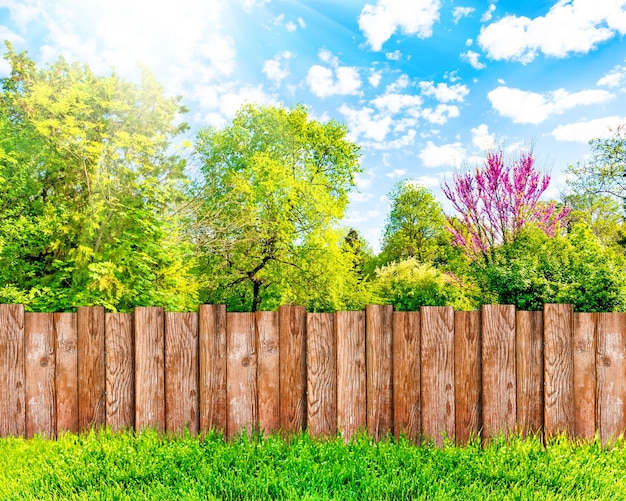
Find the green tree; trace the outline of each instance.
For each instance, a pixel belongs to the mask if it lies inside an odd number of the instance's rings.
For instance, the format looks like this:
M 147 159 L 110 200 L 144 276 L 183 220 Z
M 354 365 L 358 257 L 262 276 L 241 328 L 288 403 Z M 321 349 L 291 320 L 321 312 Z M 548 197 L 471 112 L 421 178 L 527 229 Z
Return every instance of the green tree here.
M 345 308 L 348 290 L 352 296 L 357 279 L 353 258 L 342 250 L 342 236 L 337 227 L 348 201 L 348 194 L 354 185 L 354 175 L 360 171 L 358 147 L 346 140 L 346 127 L 332 120 L 324 123 L 309 118 L 307 110 L 302 106 L 287 109 L 269 106 L 246 105 L 240 109 L 232 123 L 223 129 L 205 128 L 199 132 L 196 148 L 201 160 L 202 181 L 196 188 L 193 233 L 201 258 L 201 275 L 207 277 L 202 298 L 210 302 L 225 302 L 231 310 L 252 310 L 272 308 L 281 303 L 296 302 L 315 310 Z
M 383 265 L 393 261 L 398 261 L 412 256 L 422 263 L 438 263 L 445 260 L 446 253 L 450 246 L 451 237 L 446 228 L 446 220 L 441 205 L 428 189 L 411 181 L 402 181 L 397 183 L 389 196 L 391 203 L 391 208 L 387 219 L 379 261 Z
M 195 287 L 188 258 L 194 249 L 179 238 L 182 233 L 175 214 L 175 205 L 182 195 L 184 161 L 172 151 L 172 141 L 187 125 L 173 125 L 183 110 L 177 99 L 163 97 L 162 88 L 145 68 L 139 86 L 114 76 L 102 77 L 94 75 L 87 66 L 59 59 L 45 69 L 38 69 L 25 53 L 16 53 L 8 43 L 5 58 L 12 67 L 11 75 L 3 79 L 0 106 L 0 127 L 3 133 L 0 142 L 0 284 L 0 302 L 19 301 L 36 310 L 65 310 L 81 305 L 102 305 L 112 310 L 126 310 L 138 305 L 161 304 L 169 308 L 189 308 L 195 301 Z

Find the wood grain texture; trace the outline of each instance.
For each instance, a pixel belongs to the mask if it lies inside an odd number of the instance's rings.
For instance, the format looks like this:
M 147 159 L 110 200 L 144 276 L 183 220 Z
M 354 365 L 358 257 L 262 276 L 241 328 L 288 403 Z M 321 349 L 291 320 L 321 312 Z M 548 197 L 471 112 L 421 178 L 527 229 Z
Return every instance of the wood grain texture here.
M 420 312 L 393 312 L 393 390 L 394 434 L 397 438 L 403 436 L 413 443 L 419 444 L 421 428 L 420 395 L 420 382 L 421 378 L 420 363 Z
M 258 357 L 257 368 L 258 412 L 259 428 L 267 434 L 277 432 L 280 428 L 280 409 L 279 405 L 280 395 L 280 360 L 279 319 L 277 311 L 273 312 L 256 312 L 257 352 Z
M 543 431 L 544 413 L 544 367 L 543 338 L 543 311 L 517 311 L 516 316 L 516 351 L 517 395 L 517 424 L 519 432 L 525 436 L 537 434 Z
M 597 423 L 599 436 L 603 444 L 609 444 L 621 434 L 626 432 L 626 326 L 626 313 L 599 313 L 597 319 Z
M 454 310 L 450 307 L 422 307 L 420 311 L 421 323 L 421 385 L 422 434 L 425 439 L 431 440 L 438 445 L 442 445 L 445 437 L 451 440 L 455 440 L 456 427 L 455 420 L 455 392 L 454 321 Z
M 250 433 L 256 429 L 258 420 L 256 373 L 257 365 L 255 321 L 255 313 L 227 313 L 227 435 L 230 439 L 242 432 Z
M 56 423 L 57 435 L 66 432 L 78 433 L 78 368 L 77 331 L 77 313 L 54 313 L 54 326 L 56 369 Z
M 199 401 L 200 429 L 204 432 L 214 429 L 225 433 L 227 422 L 226 369 L 226 305 L 200 305 L 198 311 L 199 333 Z
M 545 434 L 549 436 L 560 433 L 566 433 L 572 436 L 575 428 L 574 393 L 573 351 L 573 309 L 571 305 L 545 304 L 544 309 L 544 418 Z
M 138 431 L 148 427 L 161 431 L 165 431 L 165 378 L 164 355 L 164 312 L 162 307 L 136 307 L 133 316 L 135 340 L 135 426 Z
M 593 313 L 574 313 L 573 350 L 574 396 L 574 435 L 579 438 L 594 439 L 596 430 L 596 327 L 597 315 Z
M 296 433 L 305 429 L 307 425 L 306 418 L 306 312 L 304 307 L 296 306 L 280 306 L 279 312 L 280 383 L 280 427 L 287 434 Z
M 306 336 L 307 354 L 307 421 L 309 431 L 314 437 L 335 435 L 337 431 L 336 345 L 335 340 L 334 314 L 328 313 L 308 313 L 307 318 L 307 332 Z
M 393 374 L 392 357 L 393 335 L 393 307 L 389 305 L 367 305 L 366 310 L 366 366 L 367 410 L 367 429 L 377 439 L 392 433 L 393 429 Z
M 199 348 L 198 333 L 198 317 L 196 313 L 166 312 L 165 317 L 165 418 L 167 432 L 182 434 L 186 429 L 193 435 L 197 434 L 199 429 L 199 400 L 198 396 L 199 372 L 198 352 Z
M 366 390 L 365 315 L 363 311 L 351 311 L 349 312 L 336 312 L 335 319 L 337 354 L 337 426 L 345 442 L 349 441 L 355 433 L 366 428 L 367 422 Z
M 105 326 L 105 315 L 103 307 L 79 307 L 77 313 L 78 378 L 78 409 L 79 431 L 84 431 L 92 428 L 97 429 L 105 424 Z
M 113 430 L 134 429 L 135 419 L 135 390 L 133 317 L 132 313 L 105 313 L 106 374 L 106 422 Z
M 0 305 L 0 436 L 23 436 L 25 432 L 25 385 L 24 362 L 24 305 Z
M 32 438 L 35 434 L 47 438 L 56 438 L 55 362 L 53 313 L 25 313 L 24 321 L 25 329 L 25 370 L 26 392 L 25 431 L 26 438 Z
M 479 435 L 482 427 L 482 406 L 481 401 L 482 397 L 481 332 L 481 316 L 479 311 L 455 311 L 454 334 L 455 380 L 456 443 L 460 445 L 467 444 L 470 439 Z

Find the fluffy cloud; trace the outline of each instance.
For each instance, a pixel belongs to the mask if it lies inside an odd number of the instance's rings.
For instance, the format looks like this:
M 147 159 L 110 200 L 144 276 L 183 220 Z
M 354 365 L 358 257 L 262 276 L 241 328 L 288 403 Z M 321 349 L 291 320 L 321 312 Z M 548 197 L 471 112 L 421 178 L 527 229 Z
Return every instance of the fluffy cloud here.
M 516 123 L 540 124 L 553 115 L 563 113 L 578 106 L 605 103 L 614 97 L 612 93 L 602 90 L 584 90 L 579 92 L 571 93 L 563 89 L 543 94 L 501 86 L 488 93 L 488 97 L 494 109 L 503 116 L 510 118 Z
M 386 137 L 391 128 L 392 122 L 392 118 L 388 115 L 376 114 L 373 108 L 366 107 L 358 110 L 351 108 L 346 105 L 342 105 L 339 110 L 346 119 L 348 127 L 350 132 L 349 137 L 354 141 L 361 137 L 377 141 L 383 141 Z
M 617 65 L 605 75 L 597 81 L 597 85 L 601 86 L 614 87 L 619 87 L 626 83 L 626 66 Z
M 490 134 L 488 128 L 487 124 L 482 124 L 477 127 L 471 129 L 472 137 L 472 144 L 476 147 L 483 151 L 489 150 L 495 146 L 496 142 L 496 137 L 494 133 Z
M 430 81 L 423 81 L 419 84 L 423 95 L 433 97 L 442 103 L 447 103 L 451 101 L 463 102 L 465 97 L 469 94 L 469 90 L 465 85 L 457 84 L 450 86 L 444 82 L 435 85 Z
M 527 17 L 509 15 L 483 28 L 478 38 L 478 42 L 491 58 L 496 59 L 516 60 L 525 63 L 532 61 L 540 52 L 547 56 L 563 58 L 572 53 L 586 53 L 617 34 L 622 35 L 626 33 L 626 0 L 561 0 L 554 5 L 546 15 L 531 19 Z
M 559 141 L 570 141 L 583 143 L 587 143 L 594 138 L 605 138 L 611 136 L 611 129 L 614 129 L 621 124 L 626 123 L 626 116 L 611 116 L 588 121 L 584 121 L 561 125 L 555 128 L 551 133 L 554 138 Z
M 262 71 L 276 86 L 280 86 L 280 84 L 289 74 L 288 70 L 285 66 L 286 61 L 294 57 L 293 53 L 289 51 L 283 51 L 270 60 L 265 61 Z
M 392 178 L 397 178 L 405 176 L 407 174 L 407 170 L 405 169 L 394 169 L 393 171 L 386 173 L 386 177 Z
M 453 20 L 454 24 L 457 24 L 460 19 L 464 17 L 468 16 L 473 13 L 475 9 L 471 7 L 455 7 L 452 14 L 453 16 Z
M 479 61 L 480 55 L 472 50 L 468 50 L 467 52 L 461 54 L 461 59 L 468 62 L 474 68 L 478 70 L 483 70 L 486 66 L 485 64 Z
M 447 122 L 449 118 L 455 118 L 459 116 L 460 112 L 458 107 L 454 105 L 450 105 L 440 104 L 435 109 L 427 108 L 423 110 L 422 115 L 427 121 L 433 124 L 443 125 Z
M 430 141 L 428 141 L 426 146 L 418 155 L 425 167 L 432 168 L 446 166 L 459 167 L 462 163 L 466 156 L 466 152 L 462 144 L 458 142 L 439 146 Z
M 338 59 L 328 50 L 321 50 L 318 55 L 321 60 L 331 66 L 330 68 L 326 66 L 314 65 L 309 68 L 306 79 L 307 83 L 314 94 L 319 97 L 323 98 L 335 95 L 355 95 L 359 94 L 361 83 L 361 79 L 356 67 L 341 66 Z
M 409 3 L 404 0 L 377 0 L 376 5 L 366 4 L 359 15 L 358 23 L 369 44 L 374 51 L 380 51 L 384 43 L 399 29 L 406 35 L 416 35 L 421 38 L 427 38 L 431 36 L 434 23 L 439 20 L 440 0 L 413 0 Z

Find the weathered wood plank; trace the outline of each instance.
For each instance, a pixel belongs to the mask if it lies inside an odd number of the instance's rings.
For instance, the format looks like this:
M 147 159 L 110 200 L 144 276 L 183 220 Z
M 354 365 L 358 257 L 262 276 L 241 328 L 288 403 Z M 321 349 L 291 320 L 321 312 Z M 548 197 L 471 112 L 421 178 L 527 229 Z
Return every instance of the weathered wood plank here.
M 257 366 L 255 318 L 254 313 L 227 313 L 227 435 L 230 439 L 240 432 L 245 432 L 249 434 L 256 428 L 258 420 L 256 373 Z
M 307 332 L 306 336 L 307 354 L 307 420 L 309 432 L 314 436 L 328 436 L 337 434 L 336 344 L 335 339 L 334 315 L 330 313 L 308 313 L 307 318 Z
M 597 319 L 597 421 L 599 437 L 604 445 L 610 443 L 620 435 L 626 432 L 626 313 L 599 313 Z
M 280 428 L 280 410 L 279 403 L 280 395 L 279 376 L 280 372 L 279 331 L 279 319 L 277 311 L 273 312 L 264 311 L 256 313 L 257 348 L 258 360 L 257 372 L 258 408 L 259 428 L 266 433 L 277 432 Z
M 64 432 L 78 433 L 78 368 L 77 331 L 77 313 L 54 313 L 55 348 L 56 366 L 56 426 L 58 435 Z
M 455 418 L 455 389 L 454 382 L 455 374 L 454 343 L 454 310 L 450 307 L 422 307 L 420 311 L 421 323 L 421 385 L 422 434 L 425 439 L 431 440 L 438 445 L 443 445 L 444 436 L 451 440 L 455 440 L 456 429 Z
M 393 359 L 394 433 L 397 439 L 403 436 L 415 444 L 419 444 L 421 431 L 420 392 L 421 373 L 420 368 L 420 312 L 393 312 Z
M 26 413 L 25 432 L 27 438 L 32 438 L 35 434 L 48 438 L 56 438 L 56 417 L 55 374 L 54 331 L 52 313 L 25 313 L 24 323 L 25 327 L 25 349 Z
M 306 418 L 306 312 L 304 307 L 296 306 L 280 306 L 279 311 L 279 340 L 280 362 L 280 427 L 287 434 L 296 433 L 305 429 L 307 425 Z
M 77 313 L 77 321 L 78 331 L 77 335 L 78 355 L 78 406 L 79 432 L 105 425 L 105 341 L 105 318 L 104 307 L 79 307 Z
M 532 435 L 542 432 L 544 420 L 544 364 L 543 341 L 543 311 L 517 311 L 516 316 L 516 361 L 517 383 L 517 424 L 519 432 L 525 436 Z
M 594 440 L 596 429 L 596 323 L 597 315 L 593 313 L 574 313 L 573 352 L 574 394 L 574 433 L 576 437 Z
M 545 434 L 549 436 L 560 433 L 567 433 L 572 436 L 575 429 L 573 354 L 573 309 L 571 305 L 545 304 L 544 309 L 544 415 Z
M 367 410 L 367 429 L 375 438 L 379 439 L 391 433 L 393 428 L 393 391 L 392 384 L 393 380 L 392 355 L 393 331 L 393 307 L 389 305 L 367 305 L 366 310 L 366 364 Z
M 197 313 L 167 312 L 165 317 L 165 419 L 167 432 L 182 433 L 187 429 L 192 435 L 198 434 L 199 426 L 198 372 L 198 352 L 199 348 L 198 333 L 198 317 Z
M 134 427 L 135 417 L 134 351 L 133 334 L 133 318 L 132 313 L 105 313 L 106 372 L 106 423 L 114 430 L 121 430 Z
M 135 339 L 135 426 L 138 431 L 148 427 L 161 431 L 165 431 L 165 393 L 164 344 L 164 312 L 162 307 L 136 307 L 133 316 Z
M 454 332 L 455 380 L 456 443 L 462 445 L 467 444 L 470 439 L 479 435 L 482 428 L 482 406 L 481 401 L 482 397 L 481 334 L 481 316 L 479 311 L 455 311 Z
M 25 385 L 24 362 L 24 305 L 0 305 L 0 436 L 23 436 L 25 432 Z
M 226 365 L 227 356 L 226 351 L 226 305 L 200 305 L 198 313 L 199 327 L 199 400 L 200 428 L 204 433 L 212 429 L 225 433 L 227 424 Z
M 366 387 L 365 313 L 361 311 L 352 311 L 348 312 L 336 312 L 335 317 L 337 352 L 337 421 L 338 431 L 342 433 L 343 440 L 348 442 L 358 430 L 364 430 L 367 424 Z

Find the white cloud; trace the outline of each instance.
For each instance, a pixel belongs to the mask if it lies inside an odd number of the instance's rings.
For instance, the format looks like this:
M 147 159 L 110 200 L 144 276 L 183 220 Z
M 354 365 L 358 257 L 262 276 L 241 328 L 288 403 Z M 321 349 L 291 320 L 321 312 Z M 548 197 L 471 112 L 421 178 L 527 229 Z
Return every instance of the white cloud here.
M 392 118 L 388 115 L 376 114 L 373 108 L 366 107 L 359 110 L 351 108 L 344 104 L 338 109 L 346 119 L 349 131 L 350 139 L 356 141 L 361 137 L 377 141 L 383 141 L 389 132 L 392 124 Z
M 407 94 L 390 93 L 386 93 L 381 96 L 374 98 L 371 102 L 375 107 L 381 111 L 393 114 L 397 114 L 401 112 L 407 113 L 411 116 L 415 117 L 419 116 L 422 100 L 420 96 Z
M 380 71 L 371 70 L 370 77 L 369 75 L 368 80 L 371 86 L 375 88 L 379 85 L 382 78 L 382 72 Z
M 563 58 L 572 53 L 586 53 L 618 34 L 622 35 L 626 33 L 626 0 L 559 0 L 546 15 L 532 19 L 522 16 L 508 15 L 483 28 L 478 38 L 479 43 L 491 58 L 496 59 L 516 60 L 525 64 L 533 60 L 539 52 L 547 56 Z
M 306 80 L 312 92 L 317 96 L 323 98 L 335 95 L 357 95 L 361 86 L 361 80 L 358 72 L 356 68 L 343 66 L 337 67 L 334 71 L 330 68 L 318 65 L 311 66 L 307 74 Z
M 285 65 L 288 60 L 294 57 L 293 53 L 289 51 L 284 51 L 274 57 L 274 58 L 265 61 L 262 71 L 276 86 L 280 86 L 281 82 L 289 75 L 289 71 Z
M 288 21 L 285 25 L 286 30 L 291 33 L 295 32 L 297 29 L 297 25 L 292 21 Z
M 431 36 L 434 23 L 439 20 L 439 11 L 441 4 L 440 0 L 413 0 L 409 3 L 405 0 L 377 0 L 376 5 L 366 4 L 358 17 L 358 23 L 369 44 L 374 51 L 380 51 L 384 43 L 399 29 L 406 35 L 416 35 L 421 38 L 427 38 Z
M 478 70 L 483 70 L 486 66 L 485 64 L 479 61 L 480 54 L 479 53 L 469 50 L 466 52 L 461 54 L 461 59 L 467 61 L 474 68 Z
M 302 29 L 306 28 L 306 23 L 302 17 L 298 17 L 297 20 L 299 25 Z
M 402 55 L 402 54 L 399 50 L 395 50 L 395 51 L 386 53 L 385 56 L 388 60 L 392 60 L 396 61 L 401 59 Z
M 394 169 L 393 171 L 386 173 L 386 177 L 392 178 L 397 178 L 405 176 L 407 174 L 407 170 L 405 169 Z
M 423 110 L 422 115 L 427 121 L 433 124 L 443 125 L 447 122 L 449 118 L 455 118 L 459 116 L 460 112 L 458 107 L 454 105 L 439 104 L 435 109 L 427 108 Z
M 460 19 L 464 17 L 466 17 L 472 14 L 475 10 L 475 8 L 469 7 L 455 7 L 452 14 L 453 16 L 453 20 L 454 24 L 457 24 Z
M 463 102 L 465 97 L 469 94 L 469 90 L 464 84 L 455 84 L 450 86 L 444 82 L 439 83 L 435 86 L 433 82 L 429 81 L 422 81 L 419 85 L 423 95 L 433 97 L 442 103 L 447 103 L 452 101 Z
M 418 157 L 421 159 L 424 166 L 429 168 L 433 168 L 445 166 L 459 167 L 466 156 L 466 152 L 463 146 L 460 142 L 438 146 L 428 140 L 426 147 L 419 153 Z
M 619 87 L 626 83 L 626 66 L 617 65 L 601 78 L 597 81 L 597 85 L 601 86 L 614 87 Z
M 560 89 L 553 92 L 543 94 L 502 86 L 489 92 L 488 97 L 494 109 L 503 116 L 510 118 L 516 123 L 540 124 L 555 114 L 560 114 L 566 111 L 582 105 L 605 103 L 614 97 L 612 93 L 602 90 L 585 90 L 573 93 Z
M 481 150 L 486 151 L 491 149 L 495 146 L 496 142 L 496 137 L 494 133 L 490 134 L 488 128 L 487 124 L 482 124 L 477 127 L 471 129 L 472 137 L 472 144 Z
M 481 23 L 485 23 L 491 20 L 493 16 L 493 13 L 496 9 L 496 5 L 492 2 L 489 6 L 488 10 L 481 16 Z
M 415 184 L 426 188 L 430 188 L 439 187 L 441 183 L 437 177 L 431 176 L 419 176 L 411 181 Z
M 406 88 L 409 86 L 410 82 L 408 75 L 402 74 L 396 81 L 390 84 L 386 88 L 386 93 L 393 93 Z
M 271 2 L 271 0 L 241 0 L 241 4 L 243 8 L 246 12 L 250 12 L 253 8 L 258 7 L 260 7 L 266 4 Z
M 555 128 L 551 133 L 554 138 L 559 141 L 569 141 L 587 143 L 594 138 L 605 138 L 610 137 L 612 133 L 610 129 L 614 129 L 621 124 L 626 123 L 626 116 L 610 116 L 588 121 L 584 121 L 561 125 Z

